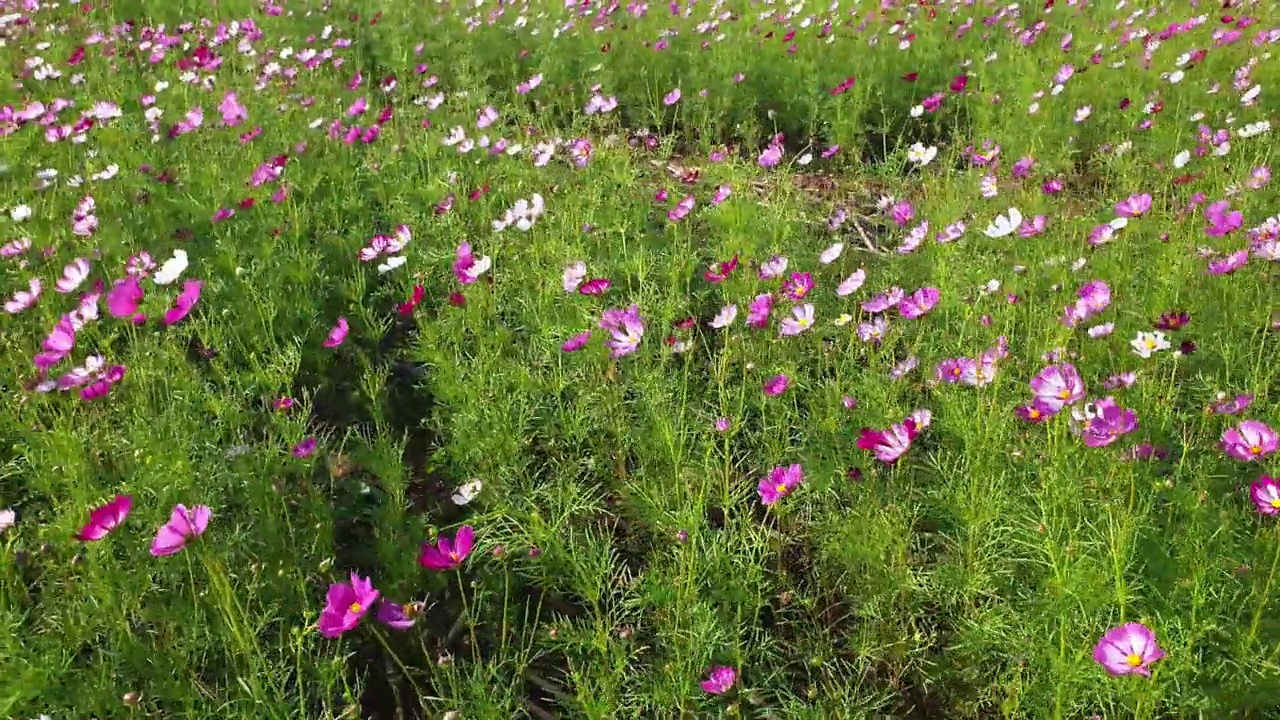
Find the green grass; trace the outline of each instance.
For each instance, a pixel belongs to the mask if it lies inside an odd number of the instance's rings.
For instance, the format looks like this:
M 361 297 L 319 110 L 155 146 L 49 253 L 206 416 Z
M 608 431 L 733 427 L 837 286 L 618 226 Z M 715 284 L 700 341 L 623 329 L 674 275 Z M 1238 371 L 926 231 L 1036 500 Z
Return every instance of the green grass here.
M 3 30 L 13 75 L 0 104 L 75 102 L 50 127 L 71 126 L 99 100 L 118 104 L 122 115 L 55 143 L 35 116 L 0 142 L 0 244 L 29 237 L 32 248 L 0 262 L 5 301 L 38 277 L 44 290 L 35 306 L 0 319 L 0 503 L 17 517 L 0 535 L 0 717 L 111 718 L 642 718 L 737 716 L 755 718 L 1270 718 L 1280 713 L 1280 526 L 1250 502 L 1249 483 L 1280 471 L 1275 454 L 1244 464 L 1222 451 L 1222 432 L 1249 418 L 1280 428 L 1280 266 L 1258 252 L 1231 274 L 1210 274 L 1201 247 L 1222 255 L 1247 248 L 1280 203 L 1255 169 L 1272 165 L 1272 135 L 1239 133 L 1267 116 L 1279 77 L 1266 4 L 1200 7 L 1205 22 L 1145 48 L 1141 38 L 1192 17 L 1178 2 L 1148 14 L 1104 4 L 1009 11 L 1002 4 L 886 10 L 870 2 L 788 7 L 736 1 L 597 16 L 548 1 L 490 16 L 496 5 L 288 3 L 278 16 L 251 2 L 170 2 L 45 7 Z M 105 294 L 49 380 L 97 355 L 127 370 L 102 398 L 38 391 L 33 355 L 96 281 L 108 292 L 140 251 L 162 264 L 182 248 L 190 266 L 171 286 L 142 279 L 144 323 L 111 316 Z M 1137 428 L 1106 447 L 1087 448 L 1066 410 L 1038 425 L 1018 417 L 1050 352 L 1072 362 L 1094 401 L 1110 395 L 1137 414 Z M 338 639 L 317 632 L 327 590 L 356 570 L 392 603 L 423 602 L 414 627 L 398 632 L 367 616 Z M 1148 676 L 1111 676 L 1091 658 L 1101 634 L 1128 621 L 1145 623 L 1166 653 Z M 939 290 L 938 306 L 914 321 L 890 309 L 883 343 L 859 341 L 863 302 L 891 288 Z M 813 280 L 814 327 L 782 337 L 793 304 L 758 267 L 778 254 Z M 932 418 L 900 461 L 886 465 L 856 445 L 863 427 L 885 429 L 922 409 Z M 211 507 L 208 529 L 177 554 L 153 558 L 149 543 L 177 503 Z M 981 353 L 1008 339 L 992 383 L 973 388 L 934 379 L 938 362 Z M 418 564 L 419 546 L 474 527 L 477 547 L 457 570 L 433 572 Z M 636 305 L 646 330 L 635 352 L 610 358 L 601 314 Z M 73 540 L 93 509 L 120 493 L 133 496 L 131 515 L 101 541 Z M 358 251 L 403 224 L 412 231 L 403 266 L 382 273 Z M 1102 246 L 1087 240 L 1121 200 L 1145 192 L 1153 205 Z M 219 24 L 248 18 L 261 33 L 213 46 L 220 68 L 185 69 Z M 1183 310 L 1191 322 L 1166 333 L 1173 347 L 1142 359 L 1129 345 L 1164 313 Z M 1107 283 L 1111 305 L 1073 329 L 1061 317 L 1084 283 Z M 1011 207 L 1049 222 L 1043 235 L 987 237 L 986 225 Z M 766 508 L 756 486 L 777 466 L 802 465 L 804 482 Z M 561 275 L 574 261 L 612 284 L 601 296 L 565 291 Z M 1207 235 L 1206 205 L 1229 198 L 1244 224 L 1223 237 Z M 491 224 L 537 193 L 546 209 L 527 232 Z M 168 327 L 159 321 L 188 279 L 204 281 L 191 315 Z M 451 270 L 461 242 L 493 266 L 465 286 Z M 513 154 L 445 145 L 452 128 L 523 148 Z M 723 696 L 699 688 L 712 666 L 735 667 L 739 679 Z M 86 282 L 68 295 L 53 286 L 76 257 L 92 263 Z M 154 28 L 196 23 L 156 63 Z M 95 200 L 96 231 L 75 235 L 71 216 L 86 194 Z M 767 329 L 744 325 L 753 297 L 777 296 Z M 371 127 L 385 106 L 394 110 L 372 142 L 342 140 L 348 126 Z M 884 195 L 911 202 L 915 218 L 901 228 L 878 203 Z M 1237 417 L 1211 411 L 1220 393 L 1256 396 Z M 234 90 L 249 119 L 224 128 L 218 104 Z M 279 178 L 253 188 L 250 174 L 277 155 L 289 156 Z M 764 169 L 757 160 L 777 132 L 785 135 L 781 164 Z M 998 161 L 979 168 L 965 149 L 999 145 Z M 198 106 L 200 127 L 170 139 L 168 130 Z M 736 255 L 741 265 L 719 284 L 703 274 Z M 923 220 L 929 231 L 915 252 L 895 251 Z M 570 143 L 585 138 L 594 148 L 586 166 L 574 165 Z M 847 297 L 834 289 L 860 267 L 867 282 Z M 472 478 L 484 486 L 464 507 L 450 497 Z M 915 142 L 938 151 L 925 168 L 907 159 Z M 322 345 L 341 316 L 351 329 L 341 346 Z M 740 313 L 726 330 L 708 324 L 729 303 Z M 585 114 L 596 87 L 617 109 Z M 1169 453 L 1162 459 L 1127 459 L 1141 443 Z M 679 222 L 666 213 L 688 195 L 697 205 Z M 968 229 L 950 244 L 934 237 L 957 220 Z M 1104 381 L 1136 371 L 1133 387 L 1105 390 Z M 938 92 L 942 107 L 915 117 L 911 109 Z M 761 389 L 779 373 L 791 384 L 777 397 Z M 560 346 L 587 329 L 593 336 L 578 353 Z M 1049 92 L 1064 63 L 1077 70 L 1058 92 Z M 562 143 L 542 166 L 532 156 L 546 142 Z M 988 172 L 998 176 L 998 197 L 979 192 Z M 1092 339 L 1086 328 L 1113 322 L 1114 334 Z M 897 380 L 890 371 L 912 357 L 919 366 Z M 1229 130 L 1227 150 L 1200 135 Z M 828 265 L 818 255 L 837 242 L 845 249 Z M 149 128 L 146 94 L 164 114 Z M 333 55 L 310 70 L 306 49 Z M 1253 16 L 1235 43 L 1220 37 Z M 422 302 L 400 313 L 418 284 Z M 476 129 L 486 106 L 498 120 Z

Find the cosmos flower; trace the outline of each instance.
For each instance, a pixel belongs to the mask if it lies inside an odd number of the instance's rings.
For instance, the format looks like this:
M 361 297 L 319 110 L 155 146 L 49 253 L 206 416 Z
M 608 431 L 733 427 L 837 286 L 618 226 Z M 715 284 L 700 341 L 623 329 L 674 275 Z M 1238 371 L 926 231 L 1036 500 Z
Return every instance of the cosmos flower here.
M 1146 676 L 1150 675 L 1150 665 L 1164 657 L 1165 653 L 1159 646 L 1152 630 L 1139 623 L 1128 623 L 1107 631 L 1094 648 L 1093 657 L 1111 675 L 1116 676 L 1134 673 Z
M 767 506 L 773 505 L 790 494 L 802 483 L 804 478 L 801 465 L 797 464 L 776 467 L 758 484 L 758 492 L 763 504 Z
M 1274 452 L 1280 447 L 1280 435 L 1263 422 L 1252 420 L 1245 420 L 1236 427 L 1227 429 L 1222 435 L 1221 444 L 1224 451 L 1232 458 L 1247 462 L 1257 461 Z

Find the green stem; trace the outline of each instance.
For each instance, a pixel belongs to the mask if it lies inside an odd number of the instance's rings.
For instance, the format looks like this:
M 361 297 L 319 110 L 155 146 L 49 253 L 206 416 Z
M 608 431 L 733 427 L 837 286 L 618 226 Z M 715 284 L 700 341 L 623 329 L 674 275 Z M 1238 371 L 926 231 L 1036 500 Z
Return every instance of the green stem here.
M 1253 615 L 1246 647 L 1251 646 L 1256 638 L 1262 615 L 1267 605 L 1271 586 L 1277 571 L 1277 567 L 1280 566 L 1280 524 L 1275 525 L 1276 538 L 1275 549 L 1273 553 L 1273 560 L 1259 600 Z
M 374 624 L 370 624 L 372 632 L 386 652 L 390 656 L 405 678 L 412 687 L 417 697 L 414 699 L 420 704 L 426 695 L 406 666 L 395 651 L 391 647 L 384 634 L 381 629 Z
M 479 653 L 479 646 L 475 632 L 475 620 L 469 608 L 465 589 L 465 585 L 461 571 L 461 564 L 454 570 L 459 584 L 459 591 L 466 620 L 471 643 L 472 653 Z

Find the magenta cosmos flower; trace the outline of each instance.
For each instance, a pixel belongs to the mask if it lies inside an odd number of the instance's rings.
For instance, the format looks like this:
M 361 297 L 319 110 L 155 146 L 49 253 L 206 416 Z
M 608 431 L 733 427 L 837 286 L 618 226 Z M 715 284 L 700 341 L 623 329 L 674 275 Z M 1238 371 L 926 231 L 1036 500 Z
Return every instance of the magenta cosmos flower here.
M 1136 429 L 1138 422 L 1136 414 L 1133 410 L 1122 407 L 1116 403 L 1112 397 L 1108 396 L 1094 403 L 1086 404 L 1083 410 L 1073 410 L 1073 418 L 1076 422 L 1076 429 L 1083 439 L 1086 446 L 1093 448 L 1102 447 L 1112 444 L 1116 440 Z
M 784 374 L 779 374 L 768 379 L 763 385 L 763 391 L 766 395 L 775 397 L 780 395 L 786 391 L 789 386 L 790 382 L 789 378 Z
M 402 631 L 413 626 L 421 614 L 422 607 L 419 603 L 413 602 L 402 605 L 383 600 L 379 605 L 376 617 L 379 622 L 395 630 Z
M 1266 515 L 1280 515 L 1280 480 L 1264 475 L 1250 485 L 1250 496 L 1259 513 Z
M 188 509 L 182 504 L 178 504 L 174 507 L 169 521 L 158 530 L 151 549 L 151 554 L 158 557 L 172 555 L 182 550 L 189 541 L 203 534 L 212 516 L 211 508 L 201 505 Z
M 917 319 L 925 315 L 936 306 L 940 298 L 940 292 L 937 288 L 926 287 L 918 290 L 911 294 L 902 298 L 898 304 L 899 313 L 906 319 Z
M 175 300 L 174 305 L 163 315 L 163 325 L 171 326 L 186 318 L 200 297 L 204 283 L 199 280 L 189 280 L 184 282 L 183 290 Z
M 443 571 L 455 569 L 466 559 L 473 549 L 474 537 L 474 529 L 470 526 L 463 526 L 457 532 L 452 542 L 447 536 L 440 536 L 436 545 L 423 544 L 418 563 L 429 570 Z
M 91 511 L 90 518 L 86 525 L 72 537 L 76 539 L 85 542 L 101 540 L 126 519 L 132 508 L 132 497 L 127 495 L 117 495 L 114 499 Z
M 767 506 L 772 506 L 793 492 L 803 481 L 803 472 L 800 464 L 793 464 L 789 466 L 778 466 L 773 469 L 766 478 L 762 479 L 757 487 L 762 503 Z
M 1149 666 L 1164 657 L 1165 653 L 1158 645 L 1154 633 L 1147 627 L 1139 623 L 1127 623 L 1106 632 L 1095 647 L 1092 657 L 1112 675 L 1117 676 L 1135 673 L 1150 677 Z
M 1083 399 L 1085 392 L 1085 386 L 1075 367 L 1069 363 L 1047 366 L 1031 381 L 1030 386 L 1036 400 L 1054 412 L 1060 411 L 1064 407 Z
M 709 694 L 718 695 L 726 693 L 737 681 L 737 672 L 734 668 L 726 666 L 718 666 L 712 668 L 709 672 L 706 679 L 701 682 L 702 689 Z
M 361 577 L 353 571 L 348 582 L 331 584 L 326 597 L 326 605 L 321 614 L 318 623 L 318 630 L 323 636 L 332 638 L 337 637 L 355 628 L 364 616 L 378 600 L 379 591 L 375 589 L 369 579 Z
M 1115 205 L 1116 214 L 1121 217 L 1131 218 L 1140 216 L 1149 211 L 1152 205 L 1152 195 L 1143 193 L 1132 195 L 1126 199 L 1119 202 Z
M 913 419 L 909 418 L 902 423 L 896 423 L 883 431 L 863 427 L 856 444 L 859 449 L 872 452 L 877 459 L 887 464 L 893 464 L 908 451 L 913 441 L 918 435 L 917 422 Z
M 329 332 L 326 339 L 321 345 L 326 348 L 334 348 L 340 346 L 345 340 L 349 332 L 349 324 L 345 317 L 340 316 L 336 324 Z
M 1255 461 L 1275 451 L 1280 443 L 1280 436 L 1266 424 L 1259 421 L 1247 420 L 1240 423 L 1237 427 L 1226 430 L 1220 442 L 1224 450 L 1229 456 L 1242 461 Z
M 626 309 L 610 309 L 605 311 L 599 324 L 600 328 L 609 332 L 611 336 L 605 343 L 611 350 L 610 356 L 616 358 L 630 354 L 636 351 L 643 337 L 645 330 L 645 325 L 639 314 L 638 306 L 634 304 Z

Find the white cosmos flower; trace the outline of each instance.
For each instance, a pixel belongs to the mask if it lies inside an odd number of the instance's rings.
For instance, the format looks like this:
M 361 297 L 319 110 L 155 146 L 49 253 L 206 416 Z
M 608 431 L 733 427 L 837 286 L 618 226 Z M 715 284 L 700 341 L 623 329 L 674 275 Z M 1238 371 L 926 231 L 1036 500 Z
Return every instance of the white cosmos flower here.
M 384 274 L 400 267 L 405 264 L 406 260 L 405 256 L 393 256 L 387 258 L 385 262 L 379 264 L 377 267 L 378 272 Z
M 460 506 L 465 506 L 475 499 L 483 489 L 483 483 L 480 479 L 475 478 L 460 486 L 451 498 L 454 503 Z
M 1171 344 L 1162 332 L 1157 331 L 1155 332 L 1139 332 L 1136 337 L 1130 344 L 1136 354 L 1145 359 L 1150 358 L 1153 353 L 1171 348 Z
M 165 261 L 159 270 L 154 273 L 153 280 L 158 285 L 168 285 L 177 280 L 188 267 L 188 256 L 185 250 L 177 249 L 169 260 Z
M 991 238 L 997 238 L 1004 237 L 1013 233 L 1022 224 L 1023 216 L 1017 208 L 1010 207 L 1008 211 L 1007 215 L 1000 215 L 995 218 L 985 231 L 986 235 Z
M 938 151 L 936 146 L 924 146 L 921 142 L 916 142 L 908 149 L 907 156 L 909 161 L 921 167 L 926 166 L 936 157 Z

